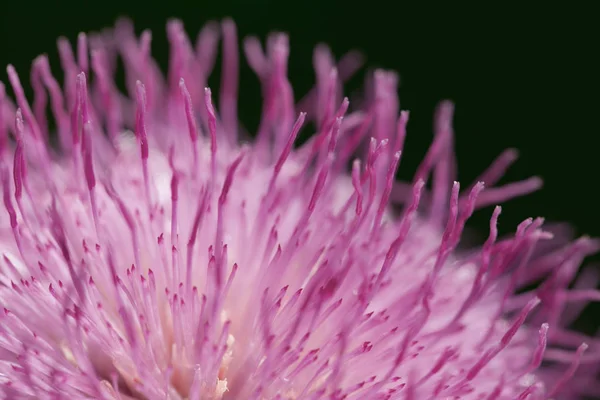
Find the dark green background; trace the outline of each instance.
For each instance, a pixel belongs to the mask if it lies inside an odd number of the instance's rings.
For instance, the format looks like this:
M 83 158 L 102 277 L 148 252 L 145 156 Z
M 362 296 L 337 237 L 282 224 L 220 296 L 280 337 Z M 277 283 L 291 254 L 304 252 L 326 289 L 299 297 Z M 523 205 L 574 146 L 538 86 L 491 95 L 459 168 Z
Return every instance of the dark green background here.
M 276 1 L 262 0 L 194 1 L 69 1 L 4 2 L 0 10 L 0 64 L 13 63 L 23 77 L 28 75 L 31 60 L 40 53 L 48 53 L 56 74 L 59 65 L 54 43 L 57 36 L 64 35 L 73 40 L 79 31 L 96 30 L 113 23 L 117 16 L 126 15 L 134 19 L 138 29 L 153 29 L 153 52 L 165 67 L 167 45 L 164 29 L 167 17 L 182 18 L 189 33 L 194 36 L 207 19 L 231 16 L 238 22 L 239 33 L 264 35 L 274 29 L 288 31 L 291 37 L 290 77 L 298 96 L 312 85 L 311 54 L 313 45 L 320 41 L 328 42 L 338 56 L 353 47 L 365 51 L 371 65 L 395 69 L 401 73 L 401 100 L 403 108 L 411 110 L 407 147 L 401 173 L 405 178 L 411 174 L 430 142 L 433 110 L 439 100 L 449 98 L 456 102 L 457 149 L 461 181 L 468 183 L 505 147 L 517 147 L 523 156 L 508 175 L 512 180 L 539 174 L 545 179 L 545 187 L 541 192 L 506 204 L 501 221 L 503 231 L 511 230 L 525 217 L 545 216 L 551 220 L 565 220 L 573 223 L 579 233 L 600 235 L 600 212 L 598 190 L 599 155 L 598 95 L 597 30 L 591 9 L 580 9 L 572 2 L 557 8 L 547 5 L 540 7 L 491 2 L 478 6 L 469 6 L 451 2 L 444 6 L 413 1 Z M 244 65 L 241 87 L 240 113 L 249 126 L 255 126 L 258 120 L 259 84 Z M 486 230 L 491 210 L 483 210 L 473 218 L 472 226 Z M 589 327 L 598 325 L 592 311 L 585 322 Z M 6 81 L 6 73 L 0 70 L 0 79 Z

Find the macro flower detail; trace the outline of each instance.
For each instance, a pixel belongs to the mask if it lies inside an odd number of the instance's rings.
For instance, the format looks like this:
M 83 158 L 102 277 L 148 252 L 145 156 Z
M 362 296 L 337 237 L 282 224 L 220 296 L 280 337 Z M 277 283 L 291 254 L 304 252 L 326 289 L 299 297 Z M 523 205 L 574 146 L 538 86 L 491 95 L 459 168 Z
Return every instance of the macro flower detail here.
M 14 67 L 7 70 L 15 101 L 10 100 L 0 82 L 0 172 L 5 213 L 0 213 L 0 391 L 3 399 L 192 399 L 196 400 L 405 399 L 575 399 L 598 392 L 599 339 L 566 329 L 588 302 L 600 300 L 596 276 L 591 268 L 575 279 L 584 258 L 600 249 L 598 241 L 585 236 L 573 241 L 561 228 L 545 227 L 542 218 L 524 220 L 509 237 L 498 237 L 499 204 L 540 188 L 539 177 L 499 186 L 498 181 L 516 158 L 515 150 L 507 150 L 470 186 L 463 188 L 456 182 L 456 161 L 453 154 L 452 103 L 441 102 L 435 117 L 434 140 L 411 182 L 396 181 L 410 114 L 399 109 L 397 74 L 379 69 L 370 78 L 359 108 L 342 97 L 342 84 L 362 66 L 362 56 L 351 52 L 336 62 L 326 45 L 317 46 L 313 60 L 317 84 L 298 104 L 287 76 L 288 37 L 278 32 L 269 36 L 265 48 L 254 36 L 243 41 L 244 55 L 262 85 L 263 107 L 257 134 L 247 135 L 237 112 L 239 53 L 236 27 L 231 20 L 206 25 L 192 45 L 178 20 L 166 25 L 172 52 L 166 79 L 150 55 L 151 32 L 136 37 L 131 23 L 121 19 L 113 29 L 79 38 L 75 52 L 64 38 L 57 42 L 65 81 L 61 88 L 44 55 L 33 62 L 31 80 L 34 96 L 30 105 Z M 465 248 L 459 244 L 468 219 L 476 210 L 493 206 L 487 238 L 479 248 Z M 206 86 L 222 42 L 221 85 L 215 96 Z M 125 66 L 127 96 L 119 92 L 115 79 L 118 55 Z M 300 131 L 314 129 L 314 134 L 302 145 L 295 144 Z

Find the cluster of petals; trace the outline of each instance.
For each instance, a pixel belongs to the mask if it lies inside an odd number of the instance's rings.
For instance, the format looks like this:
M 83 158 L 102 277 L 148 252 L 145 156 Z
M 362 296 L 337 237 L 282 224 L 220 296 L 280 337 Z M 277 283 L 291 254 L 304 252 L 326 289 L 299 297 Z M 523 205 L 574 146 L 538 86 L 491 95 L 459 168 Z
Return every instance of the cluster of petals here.
M 264 46 L 253 36 L 243 41 L 243 52 L 262 85 L 262 115 L 256 134 L 249 135 L 238 118 L 239 47 L 235 24 L 230 20 L 206 25 L 192 45 L 179 21 L 169 21 L 167 31 L 171 52 L 166 79 L 150 54 L 151 32 L 136 36 L 131 23 L 122 19 L 113 29 L 79 38 L 75 49 L 63 38 L 58 43 L 65 84 L 59 84 L 44 55 L 34 61 L 30 79 L 34 97 L 30 104 L 15 69 L 7 67 L 14 103 L 0 82 L 0 177 L 5 212 L 0 213 L 0 395 L 5 399 L 373 400 L 378 399 L 574 399 L 600 390 L 596 378 L 600 357 L 600 340 L 567 329 L 587 303 L 600 300 L 595 272 L 587 269 L 576 279 L 582 260 L 599 249 L 600 242 L 585 236 L 573 241 L 560 225 L 545 226 L 541 218 L 524 220 L 509 236 L 499 238 L 497 226 L 502 208 L 496 205 L 540 188 L 539 178 L 497 185 L 516 157 L 514 149 L 502 153 L 473 185 L 461 188 L 456 181 L 451 102 L 441 103 L 435 116 L 434 139 L 411 182 L 396 181 L 409 115 L 399 107 L 397 74 L 379 69 L 369 76 L 363 97 L 355 102 L 342 97 L 342 86 L 362 65 L 362 57 L 352 51 L 337 62 L 324 44 L 314 51 L 315 87 L 297 104 L 287 73 L 289 46 L 286 34 L 272 33 Z M 465 225 L 474 211 L 492 206 L 488 237 L 476 249 L 459 246 Z M 221 85 L 215 97 L 206 86 L 221 46 Z M 127 95 L 120 93 L 115 82 L 118 61 L 124 64 Z M 296 144 L 300 131 L 315 131 L 303 145 Z

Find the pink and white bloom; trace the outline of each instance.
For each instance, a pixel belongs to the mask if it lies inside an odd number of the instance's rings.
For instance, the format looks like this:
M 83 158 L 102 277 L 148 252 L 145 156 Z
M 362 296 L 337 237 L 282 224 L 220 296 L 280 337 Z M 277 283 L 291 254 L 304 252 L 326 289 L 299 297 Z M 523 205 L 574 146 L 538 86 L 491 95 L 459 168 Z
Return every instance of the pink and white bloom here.
M 75 53 L 65 39 L 58 40 L 65 85 L 61 88 L 43 55 L 35 60 L 30 78 L 35 97 L 30 105 L 14 68 L 7 67 L 15 105 L 0 84 L 0 165 L 5 212 L 0 217 L 0 391 L 3 399 L 227 399 L 234 400 L 365 399 L 574 399 L 599 390 L 595 377 L 600 357 L 599 341 L 565 329 L 587 302 L 600 300 L 596 276 L 588 272 L 570 288 L 583 258 L 599 249 L 599 241 L 584 237 L 571 242 L 560 230 L 545 228 L 541 218 L 524 220 L 510 237 L 498 237 L 499 205 L 491 213 L 489 236 L 479 249 L 458 247 L 465 223 L 473 212 L 539 189 L 538 177 L 502 186 L 495 185 L 517 155 L 506 150 L 472 186 L 459 187 L 453 151 L 452 103 L 442 102 L 435 118 L 435 139 L 411 182 L 396 182 L 409 114 L 400 110 L 395 73 L 376 70 L 360 109 L 341 96 L 342 83 L 362 65 L 361 57 L 352 52 L 336 63 L 326 46 L 316 47 L 313 62 L 318 84 L 298 105 L 287 77 L 288 37 L 280 33 L 269 36 L 264 50 L 257 38 L 244 40 L 245 57 L 262 84 L 263 112 L 255 140 L 246 141 L 237 113 L 239 54 L 235 24 L 228 20 L 206 25 L 192 46 L 179 21 L 170 22 L 167 29 L 172 51 L 166 80 L 150 55 L 150 32 L 137 39 L 129 22 L 120 21 L 114 30 L 79 38 Z M 222 44 L 222 77 L 217 104 L 205 84 L 214 67 L 219 38 Z M 128 97 L 119 93 L 114 82 L 117 53 L 125 63 Z M 297 134 L 313 121 L 316 133 L 301 147 L 294 147 Z M 46 108 L 51 110 L 56 128 L 49 129 Z M 538 289 L 516 292 L 543 279 Z

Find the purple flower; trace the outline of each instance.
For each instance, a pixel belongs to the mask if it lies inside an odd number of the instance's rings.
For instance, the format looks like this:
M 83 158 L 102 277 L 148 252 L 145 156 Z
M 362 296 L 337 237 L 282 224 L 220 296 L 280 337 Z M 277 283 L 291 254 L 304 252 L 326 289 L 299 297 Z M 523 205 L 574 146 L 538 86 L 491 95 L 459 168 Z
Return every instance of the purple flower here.
M 61 88 L 43 55 L 35 60 L 31 74 L 34 100 L 30 106 L 14 68 L 7 69 L 17 105 L 9 101 L 0 85 L 0 141 L 3 200 L 0 247 L 0 391 L 5 399 L 231 399 L 240 400 L 361 399 L 573 399 L 599 390 L 595 377 L 600 356 L 600 342 L 565 328 L 588 302 L 600 300 L 596 277 L 588 271 L 571 287 L 583 258 L 599 249 L 599 242 L 586 237 L 571 242 L 563 229 L 544 226 L 541 218 L 524 220 L 510 237 L 498 238 L 499 205 L 492 212 L 489 235 L 479 249 L 458 247 L 465 225 L 472 212 L 539 189 L 538 177 L 498 187 L 497 182 L 516 157 L 515 150 L 505 151 L 474 184 L 460 191 L 453 152 L 452 103 L 442 102 L 435 118 L 435 139 L 411 182 L 394 181 L 401 158 L 409 112 L 399 110 L 396 74 L 376 70 L 358 108 L 341 97 L 341 86 L 363 63 L 359 55 L 351 52 L 336 64 L 327 47 L 316 47 L 313 61 L 318 84 L 298 105 L 286 73 L 289 48 L 286 34 L 269 35 L 265 51 L 255 37 L 243 42 L 246 58 L 262 84 L 263 108 L 256 139 L 247 143 L 237 113 L 239 55 L 235 24 L 230 20 L 206 25 L 192 46 L 178 21 L 167 24 L 171 53 L 167 80 L 150 55 L 150 32 L 135 37 L 131 24 L 121 20 L 113 30 L 90 36 L 80 35 L 75 54 L 65 39 L 58 41 L 65 86 Z M 223 64 L 218 106 L 206 84 L 214 65 L 221 35 Z M 114 82 L 119 54 L 125 66 L 128 97 L 119 93 Z M 298 133 L 311 121 L 316 132 L 304 145 L 294 147 Z M 50 108 L 55 126 L 51 128 L 45 114 Z M 536 290 L 523 289 L 543 280 Z M 59 143 L 50 145 L 50 131 Z

